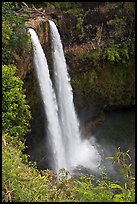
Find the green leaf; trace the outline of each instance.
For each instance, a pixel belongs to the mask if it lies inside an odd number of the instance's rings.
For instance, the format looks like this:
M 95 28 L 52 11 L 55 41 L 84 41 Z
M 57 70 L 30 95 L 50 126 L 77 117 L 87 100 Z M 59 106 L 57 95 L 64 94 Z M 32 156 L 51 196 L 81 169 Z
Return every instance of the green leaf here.
M 123 190 L 123 188 L 118 184 L 112 183 L 111 182 L 110 187 L 114 189 L 118 189 Z
M 123 198 L 123 194 L 118 194 L 114 196 L 113 201 L 114 202 L 119 202 L 123 201 L 124 202 Z

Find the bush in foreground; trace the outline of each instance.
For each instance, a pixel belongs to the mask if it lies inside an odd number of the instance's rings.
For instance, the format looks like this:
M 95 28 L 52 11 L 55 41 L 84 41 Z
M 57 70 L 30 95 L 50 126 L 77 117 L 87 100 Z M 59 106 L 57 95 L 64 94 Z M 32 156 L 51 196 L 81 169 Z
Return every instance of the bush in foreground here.
M 131 174 L 124 183 L 122 182 L 112 182 L 105 173 L 101 173 L 98 179 L 95 180 L 94 176 L 88 177 L 90 176 L 73 177 L 69 178 L 69 173 L 63 169 L 61 169 L 58 175 L 49 170 L 42 171 L 41 173 L 34 167 L 31 165 L 22 164 L 21 151 L 11 145 L 9 136 L 3 133 L 3 139 L 2 143 L 3 147 L 2 153 L 3 157 L 2 174 L 2 201 L 5 202 L 64 202 L 112 202 L 135 202 L 135 195 L 134 182 L 130 182 L 132 181 Z

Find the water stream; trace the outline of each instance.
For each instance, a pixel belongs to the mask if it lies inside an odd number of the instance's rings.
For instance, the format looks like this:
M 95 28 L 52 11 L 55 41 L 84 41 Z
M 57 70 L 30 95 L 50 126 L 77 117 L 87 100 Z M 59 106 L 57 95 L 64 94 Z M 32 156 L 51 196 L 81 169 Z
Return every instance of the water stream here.
M 54 22 L 49 20 L 51 35 L 52 54 L 54 70 L 54 77 L 56 90 L 56 94 L 58 103 L 59 111 L 59 119 L 62 132 L 63 142 L 63 143 L 65 150 L 65 156 L 67 163 L 67 168 L 70 169 L 80 165 L 93 169 L 97 167 L 99 159 L 99 155 L 96 149 L 87 140 L 83 140 L 80 138 L 82 138 L 79 127 L 79 122 L 76 113 L 73 101 L 73 97 L 72 86 L 71 88 L 69 73 L 68 73 L 66 61 L 64 55 L 62 43 L 60 37 L 60 35 Z
M 31 39 L 33 47 L 34 55 L 34 62 L 38 80 L 44 105 L 44 108 L 48 123 L 47 128 L 48 135 L 49 141 L 50 147 L 51 145 L 54 160 L 53 163 L 53 168 L 56 172 L 58 170 L 56 169 L 63 167 L 64 165 L 64 169 L 66 167 L 64 155 L 64 150 L 61 137 L 61 131 L 59 122 L 58 117 L 58 108 L 54 91 L 50 77 L 47 61 L 43 50 L 39 41 L 38 37 L 36 33 L 33 29 L 30 28 L 29 31 L 31 35 Z M 58 148 L 61 147 L 63 148 Z

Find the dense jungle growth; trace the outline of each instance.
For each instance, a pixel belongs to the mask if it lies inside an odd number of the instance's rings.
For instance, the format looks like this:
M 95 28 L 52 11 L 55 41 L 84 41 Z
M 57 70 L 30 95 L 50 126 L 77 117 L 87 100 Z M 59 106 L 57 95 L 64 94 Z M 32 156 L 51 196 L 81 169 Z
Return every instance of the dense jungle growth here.
M 64 169 L 60 169 L 60 177 L 50 170 L 38 170 L 37 165 L 29 160 L 29 156 L 24 154 L 26 135 L 31 129 L 31 122 L 37 113 L 36 106 L 38 102 L 35 100 L 35 89 L 30 87 L 33 71 L 31 65 L 32 53 L 30 39 L 27 29 L 26 22 L 33 19 L 42 18 L 51 18 L 56 24 L 60 32 L 64 48 L 66 60 L 68 64 L 74 93 L 74 98 L 77 109 L 80 113 L 82 109 L 88 110 L 89 103 L 98 104 L 101 112 L 110 108 L 133 108 L 135 104 L 135 30 L 135 2 L 25 2 L 2 2 L 2 202 L 87 202 L 135 202 L 135 176 L 130 163 L 130 151 L 122 152 L 119 147 L 114 155 L 108 155 L 108 159 L 113 162 L 122 178 L 120 181 L 116 178 L 114 182 L 110 179 L 103 169 L 97 179 L 93 176 L 85 175 L 80 177 L 76 176 L 70 178 L 69 173 Z

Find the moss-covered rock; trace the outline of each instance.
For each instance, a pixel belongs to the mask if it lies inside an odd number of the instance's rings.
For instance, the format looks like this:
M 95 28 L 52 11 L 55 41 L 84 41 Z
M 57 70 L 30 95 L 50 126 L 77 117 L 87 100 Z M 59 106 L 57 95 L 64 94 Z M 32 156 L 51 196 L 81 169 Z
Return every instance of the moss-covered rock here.
M 122 107 L 120 108 L 134 106 L 135 102 L 135 77 L 134 60 L 127 65 L 115 65 L 105 64 L 101 67 L 102 66 L 99 66 L 95 68 L 90 71 L 78 73 L 72 75 L 72 80 L 71 80 L 74 92 L 74 95 L 76 103 L 79 108 L 79 109 L 84 108 L 85 104 L 87 106 L 94 101 L 95 105 L 96 103 L 97 105 L 99 100 L 102 107 L 102 110 L 106 110 L 110 107 Z

